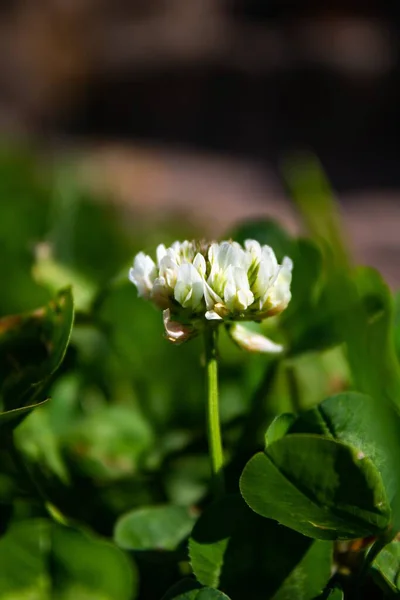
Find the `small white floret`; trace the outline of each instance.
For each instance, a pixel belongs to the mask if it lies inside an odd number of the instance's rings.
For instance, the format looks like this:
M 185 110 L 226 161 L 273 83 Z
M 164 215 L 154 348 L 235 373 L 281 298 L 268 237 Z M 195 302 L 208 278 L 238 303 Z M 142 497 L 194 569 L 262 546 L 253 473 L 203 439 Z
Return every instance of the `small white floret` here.
M 280 354 L 283 350 L 283 346 L 274 342 L 268 338 L 260 334 L 251 331 L 242 325 L 235 323 L 228 330 L 230 335 L 235 342 L 237 344 L 243 349 L 252 352 Z
M 134 258 L 134 264 L 129 273 L 129 278 L 137 287 L 139 296 L 146 298 L 149 298 L 153 287 L 154 282 L 157 276 L 157 270 L 154 262 L 149 255 L 145 255 L 142 251 Z

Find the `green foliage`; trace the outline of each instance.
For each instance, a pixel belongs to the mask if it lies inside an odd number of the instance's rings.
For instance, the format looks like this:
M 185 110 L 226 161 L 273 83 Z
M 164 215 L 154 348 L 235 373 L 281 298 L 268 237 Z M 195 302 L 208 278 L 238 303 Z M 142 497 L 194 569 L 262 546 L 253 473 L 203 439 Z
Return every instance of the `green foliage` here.
M 65 600 L 81 598 L 97 600 L 134 600 L 138 584 L 138 575 L 134 564 L 120 551 L 110 543 L 72 529 L 64 527 L 43 519 L 31 519 L 14 523 L 0 541 L 0 560 L 2 567 L 0 578 L 0 597 L 5 600 L 17 598 L 30 598 L 39 600 Z
M 379 553 L 372 566 L 373 570 L 373 574 L 380 586 L 390 594 L 396 597 L 400 594 L 400 544 L 398 541 L 394 541 L 389 544 Z
M 312 599 L 322 591 L 330 577 L 332 557 L 332 543 L 325 541 L 313 541 L 289 529 L 279 526 L 276 522 L 259 517 L 248 508 L 240 497 L 231 495 L 209 506 L 195 525 L 189 544 L 191 564 L 198 581 L 205 585 L 220 587 L 233 597 L 253 599 L 259 598 L 261 593 L 267 598 L 281 600 L 285 598 Z
M 265 446 L 268 447 L 268 446 L 282 437 L 287 433 L 293 424 L 296 420 L 295 415 L 288 413 L 283 413 L 274 418 L 274 419 L 268 428 L 265 435 Z
M 225 236 L 241 241 L 252 238 L 273 246 L 279 260 L 288 255 L 294 263 L 291 303 L 284 314 L 250 326 L 285 346 L 284 354 L 272 357 L 247 354 L 234 346 L 225 331 L 221 331 L 219 346 L 220 400 L 227 494 L 212 502 L 205 418 L 205 392 L 201 339 L 176 347 L 163 339 L 161 314 L 139 297 L 126 276 L 134 253 L 177 239 L 204 238 L 180 218 L 154 228 L 136 215 L 118 211 L 106 198 L 96 198 L 76 183 L 72 165 L 49 169 L 34 159 L 28 150 L 0 149 L 0 263 L 4 284 L 0 298 L 0 595 L 5 600 L 47 599 L 184 600 L 333 600 L 400 596 L 397 534 L 400 530 L 400 370 L 399 301 L 374 269 L 353 267 L 328 181 L 317 163 L 309 158 L 285 165 L 285 178 L 307 229 L 307 236 L 293 237 L 277 223 L 263 219 L 241 224 Z M 384 549 L 376 556 L 362 564 L 372 542 Z
M 38 404 L 43 402 L 43 389 L 51 376 L 59 366 L 63 359 L 70 337 L 73 321 L 73 300 L 70 289 L 59 293 L 59 295 L 45 307 L 28 314 L 0 318 L 0 377 L 1 381 L 0 394 L 0 426 L 15 426 Z
M 344 595 L 342 590 L 338 588 L 331 588 L 333 589 L 328 589 L 322 596 L 317 599 L 319 600 L 344 600 Z
M 310 411 L 304 413 L 292 427 L 292 431 L 314 433 L 337 440 L 349 445 L 360 455 L 371 460 L 380 472 L 386 493 L 392 508 L 392 518 L 398 523 L 399 515 L 398 499 L 400 482 L 396 475 L 396 468 L 400 460 L 400 421 L 395 411 L 389 406 L 379 405 L 370 397 L 363 394 L 352 392 L 347 392 L 329 398 Z
M 115 531 L 115 541 L 122 548 L 133 550 L 175 550 L 180 543 L 188 536 L 193 526 L 194 518 L 186 508 L 170 505 L 137 509 L 124 515 L 117 521 Z
M 240 485 L 243 496 L 251 508 L 261 515 L 275 520 L 304 534 L 319 539 L 349 539 L 379 534 L 386 529 L 390 521 L 390 509 L 381 477 L 377 469 L 371 460 L 361 455 L 352 447 L 326 438 L 322 436 L 292 434 L 280 439 L 267 448 L 266 453 L 257 453 L 247 464 L 243 472 Z
M 228 596 L 221 592 L 215 589 L 207 587 L 203 587 L 190 580 L 183 580 L 170 589 L 165 596 L 163 596 L 162 600 L 229 600 Z

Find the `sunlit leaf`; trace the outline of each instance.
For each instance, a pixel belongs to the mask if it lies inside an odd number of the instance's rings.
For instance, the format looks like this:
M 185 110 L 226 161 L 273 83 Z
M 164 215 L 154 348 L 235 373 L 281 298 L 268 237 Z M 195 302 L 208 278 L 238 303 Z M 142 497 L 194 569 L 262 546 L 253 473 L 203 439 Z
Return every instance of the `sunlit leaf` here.
M 288 413 L 284 413 L 277 416 L 272 422 L 270 426 L 269 426 L 265 435 L 265 442 L 266 446 L 268 446 L 282 437 L 287 433 L 297 418 L 292 414 Z
M 358 451 L 360 455 L 368 457 L 378 469 L 382 479 L 388 499 L 392 506 L 392 510 L 396 513 L 400 509 L 397 505 L 400 485 L 397 470 L 400 459 L 400 421 L 396 412 L 386 405 L 377 404 L 370 396 L 354 392 L 346 392 L 328 398 L 315 408 L 302 414 L 298 420 L 292 426 L 292 431 L 299 432 L 316 433 L 346 443 Z
M 400 594 L 400 541 L 394 541 L 383 548 L 372 564 L 372 571 L 375 578 L 381 587 L 386 590 L 397 596 Z
M 391 513 L 381 476 L 372 461 L 349 446 L 323 437 L 301 434 L 291 434 L 280 439 L 267 447 L 266 452 L 257 454 L 248 462 L 241 476 L 240 485 L 242 495 L 251 508 L 260 515 L 273 519 L 303 534 L 319 539 L 348 539 L 377 534 L 385 530 L 390 521 Z

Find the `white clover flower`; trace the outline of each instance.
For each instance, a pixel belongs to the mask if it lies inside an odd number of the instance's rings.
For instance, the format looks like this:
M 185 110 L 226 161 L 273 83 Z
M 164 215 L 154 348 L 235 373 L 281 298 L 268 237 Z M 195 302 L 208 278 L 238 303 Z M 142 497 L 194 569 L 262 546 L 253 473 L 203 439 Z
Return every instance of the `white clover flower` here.
M 135 284 L 138 290 L 138 295 L 147 299 L 150 298 L 157 272 L 156 266 L 153 260 L 142 252 L 141 252 L 134 258 L 134 266 L 130 270 L 129 276 L 131 281 Z
M 136 285 L 139 295 L 152 301 L 156 306 L 164 311 L 164 322 L 168 338 L 173 342 L 185 341 L 205 326 L 208 321 L 231 323 L 238 321 L 259 321 L 283 311 L 287 306 L 291 297 L 290 291 L 292 263 L 286 256 L 280 266 L 272 249 L 266 245 L 261 246 L 256 240 L 246 240 L 243 247 L 238 242 L 228 241 L 206 245 L 194 242 L 175 242 L 168 248 L 160 244 L 156 250 L 157 262 L 142 252 L 135 257 L 133 267 L 130 271 L 130 280 Z M 253 339 L 254 349 L 260 351 L 277 351 L 278 346 L 264 343 L 257 337 L 248 338 L 242 330 L 237 330 L 236 341 L 245 340 L 242 344 L 247 350 Z

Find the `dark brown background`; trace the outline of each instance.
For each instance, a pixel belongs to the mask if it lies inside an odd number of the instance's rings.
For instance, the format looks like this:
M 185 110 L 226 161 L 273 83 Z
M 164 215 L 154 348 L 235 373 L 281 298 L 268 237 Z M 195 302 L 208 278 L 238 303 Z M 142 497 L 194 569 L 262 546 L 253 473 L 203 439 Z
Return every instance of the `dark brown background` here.
M 400 171 L 399 167 L 400 97 L 400 8 L 397 2 L 345 0 L 310 1 L 260 0 L 45 0 L 2 0 L 0 4 L 0 130 L 5 136 L 32 138 L 48 151 L 77 155 L 82 174 L 94 185 L 111 189 L 115 197 L 158 215 L 177 207 L 200 219 L 211 233 L 221 233 L 231 222 L 246 215 L 273 214 L 295 229 L 296 223 L 284 195 L 278 168 L 283 158 L 300 149 L 313 150 L 321 160 L 341 200 L 355 250 L 359 259 L 378 265 L 393 284 L 399 281 Z

